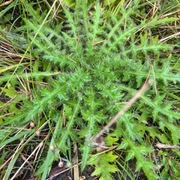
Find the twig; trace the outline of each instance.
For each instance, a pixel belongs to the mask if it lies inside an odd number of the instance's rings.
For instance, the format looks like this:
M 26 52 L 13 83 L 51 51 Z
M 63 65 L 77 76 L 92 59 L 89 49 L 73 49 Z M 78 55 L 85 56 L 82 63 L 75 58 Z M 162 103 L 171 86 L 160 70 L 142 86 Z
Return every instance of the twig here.
M 104 127 L 93 139 L 92 137 L 92 142 L 96 142 L 98 138 L 99 139 L 114 123 L 121 117 L 122 117 L 123 114 L 134 104 L 137 100 L 148 88 L 152 83 L 151 84 L 150 80 L 146 80 L 146 81 L 141 88 L 135 95 L 135 96 L 131 98 L 121 110 L 111 119 L 109 123 L 105 126 Z
M 178 145 L 171 145 L 159 143 L 158 142 L 155 146 L 160 149 L 180 149 L 180 146 Z

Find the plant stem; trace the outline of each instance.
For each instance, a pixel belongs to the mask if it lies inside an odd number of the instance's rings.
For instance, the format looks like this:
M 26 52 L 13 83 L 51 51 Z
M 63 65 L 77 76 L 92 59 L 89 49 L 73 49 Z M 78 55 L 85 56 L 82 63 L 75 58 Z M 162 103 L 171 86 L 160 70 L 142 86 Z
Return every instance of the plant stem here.
M 115 122 L 124 115 L 124 114 L 138 99 L 148 88 L 150 85 L 151 87 L 152 82 L 150 80 L 146 80 L 142 87 L 139 90 L 127 103 L 123 108 L 124 109 L 122 109 L 111 119 L 109 123 L 105 126 L 104 127 L 92 140 L 94 142 L 102 136 Z

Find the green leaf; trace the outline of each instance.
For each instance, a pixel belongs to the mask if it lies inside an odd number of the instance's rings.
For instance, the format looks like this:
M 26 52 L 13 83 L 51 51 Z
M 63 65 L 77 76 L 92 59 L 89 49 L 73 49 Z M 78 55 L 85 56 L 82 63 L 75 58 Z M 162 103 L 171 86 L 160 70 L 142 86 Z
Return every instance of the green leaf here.
M 116 163 L 114 163 L 118 156 L 114 155 L 112 152 L 108 152 L 108 153 L 93 155 L 91 157 L 88 163 L 88 164 L 93 165 L 95 165 L 95 170 L 92 174 L 92 176 L 100 176 L 100 179 L 109 178 L 107 179 L 112 179 L 112 173 L 114 173 L 119 170 L 118 169 L 115 164 Z M 109 164 L 112 163 L 114 164 Z

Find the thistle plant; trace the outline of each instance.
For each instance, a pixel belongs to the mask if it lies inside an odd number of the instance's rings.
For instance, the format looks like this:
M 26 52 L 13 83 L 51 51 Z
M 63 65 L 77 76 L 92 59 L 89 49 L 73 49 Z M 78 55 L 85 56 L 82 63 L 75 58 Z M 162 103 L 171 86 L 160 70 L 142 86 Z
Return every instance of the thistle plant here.
M 110 9 L 97 2 L 90 3 L 80 0 L 69 7 L 65 5 L 57 6 L 59 1 L 55 1 L 44 13 L 37 4 L 18 2 L 22 13 L 20 28 L 12 25 L 11 31 L 1 30 L 1 38 L 3 43 L 14 45 L 9 50 L 18 54 L 15 59 L 9 60 L 3 55 L 5 62 L 1 61 L 2 70 L 0 79 L 1 87 L 1 97 L 5 97 L 6 101 L 1 101 L 1 138 L 0 145 L 3 155 L 1 159 L 4 179 L 18 175 L 14 171 L 19 158 L 24 154 L 29 155 L 24 164 L 21 163 L 19 172 L 31 160 L 34 164 L 28 168 L 40 179 L 46 179 L 49 175 L 54 163 L 61 160 L 73 166 L 74 160 L 73 146 L 77 144 L 81 171 L 82 175 L 88 166 L 95 167 L 91 176 L 96 176 L 103 180 L 117 177 L 126 179 L 141 176 L 149 179 L 166 178 L 170 176 L 177 178 L 179 174 L 178 169 L 178 159 L 179 153 L 176 148 L 169 151 L 158 150 L 156 143 L 179 145 L 179 120 L 180 115 L 177 110 L 178 106 L 176 103 L 179 99 L 176 93 L 171 92 L 170 87 L 176 91 L 180 79 L 177 70 L 176 58 L 173 54 L 173 45 L 161 42 L 158 36 L 152 33 L 159 25 L 176 22 L 178 18 L 170 17 L 161 18 L 157 17 L 150 19 L 141 17 L 139 22 L 137 14 L 145 4 L 138 0 L 122 4 L 115 16 L 109 16 Z M 92 143 L 91 140 L 129 100 L 143 84 L 147 78 L 153 81 L 152 85 L 130 109 L 100 138 L 99 142 Z M 97 152 L 100 142 L 104 146 Z M 12 144 L 14 150 L 10 149 Z M 42 9 L 43 4 L 39 4 Z M 9 62 L 13 64 L 10 67 Z

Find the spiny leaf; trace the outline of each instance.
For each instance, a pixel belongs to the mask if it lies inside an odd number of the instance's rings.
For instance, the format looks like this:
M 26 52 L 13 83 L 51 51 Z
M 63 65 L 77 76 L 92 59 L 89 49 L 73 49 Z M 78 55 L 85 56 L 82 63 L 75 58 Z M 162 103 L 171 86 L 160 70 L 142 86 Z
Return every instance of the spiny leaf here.
M 113 162 L 117 159 L 118 156 L 115 155 L 111 152 L 107 153 L 94 155 L 92 155 L 88 163 L 88 164 L 93 165 L 95 165 L 95 171 L 91 174 L 93 175 L 100 176 L 100 179 L 105 180 L 104 178 L 112 179 L 112 175 L 111 174 L 116 172 L 118 169 L 115 164 L 109 164 Z

